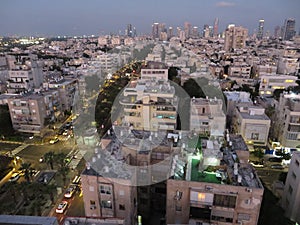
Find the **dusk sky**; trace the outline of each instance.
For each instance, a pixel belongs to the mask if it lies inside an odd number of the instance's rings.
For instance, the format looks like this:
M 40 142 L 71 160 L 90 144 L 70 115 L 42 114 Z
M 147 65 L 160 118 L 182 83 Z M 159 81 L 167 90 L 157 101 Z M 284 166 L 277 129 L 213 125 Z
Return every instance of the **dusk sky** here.
M 184 22 L 189 22 L 194 26 L 198 26 L 201 30 L 204 24 L 213 25 L 214 19 L 219 17 L 219 32 L 223 31 L 227 25 L 233 23 L 237 25 L 241 25 L 249 29 L 250 35 L 258 26 L 258 20 L 262 18 L 265 19 L 265 31 L 268 30 L 273 34 L 275 25 L 283 25 L 285 18 L 294 18 L 296 21 L 296 31 L 299 32 L 300 24 L 300 0 L 231 0 L 227 1 L 207 0 L 101 0 L 1 0 L 0 15 L 0 35 L 4 36 L 11 35 L 90 35 L 92 34 L 96 35 L 113 33 L 118 34 L 120 30 L 123 35 L 127 24 L 130 23 L 136 27 L 138 34 L 151 32 L 151 25 L 155 22 L 165 23 L 166 25 L 175 27 L 179 26 L 183 27 Z

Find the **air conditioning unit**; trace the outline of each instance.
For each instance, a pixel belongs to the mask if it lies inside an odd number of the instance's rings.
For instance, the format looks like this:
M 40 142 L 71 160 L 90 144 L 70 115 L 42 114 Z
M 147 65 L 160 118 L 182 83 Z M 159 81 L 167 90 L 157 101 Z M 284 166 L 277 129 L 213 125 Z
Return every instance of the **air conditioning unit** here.
M 250 188 L 246 188 L 246 191 L 251 193 L 252 191 L 252 189 Z
M 90 208 L 91 210 L 95 210 L 96 208 L 96 206 L 95 205 L 91 205 Z

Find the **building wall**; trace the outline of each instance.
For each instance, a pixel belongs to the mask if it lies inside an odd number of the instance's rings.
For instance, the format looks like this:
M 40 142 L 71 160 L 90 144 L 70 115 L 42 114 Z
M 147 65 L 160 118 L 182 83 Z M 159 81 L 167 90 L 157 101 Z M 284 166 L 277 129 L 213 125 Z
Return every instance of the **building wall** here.
M 136 203 L 137 199 L 136 192 L 136 187 L 132 186 L 129 181 L 125 180 L 111 178 L 107 178 L 93 175 L 89 175 L 81 174 L 81 180 L 83 193 L 83 197 L 85 212 L 86 217 L 104 217 L 125 218 L 125 224 L 128 225 L 135 224 L 136 210 Z
M 284 210 L 285 208 L 285 215 L 293 221 L 300 223 L 300 216 L 299 212 L 300 208 L 300 153 L 298 152 L 294 152 L 291 161 L 289 168 L 288 174 L 286 180 L 285 186 L 282 199 L 282 206 Z
M 194 182 L 179 180 L 175 180 L 169 179 L 167 182 L 167 197 L 166 218 L 167 224 L 196 224 L 196 222 L 202 222 L 224 224 L 220 222 L 222 215 L 230 215 L 231 219 L 226 224 L 239 224 L 240 221 L 247 225 L 256 225 L 258 220 L 263 194 L 263 188 L 250 188 L 239 186 L 223 185 L 210 183 Z M 217 201 L 218 195 L 233 196 L 234 201 L 225 207 L 225 201 Z M 200 217 L 206 213 L 206 218 Z

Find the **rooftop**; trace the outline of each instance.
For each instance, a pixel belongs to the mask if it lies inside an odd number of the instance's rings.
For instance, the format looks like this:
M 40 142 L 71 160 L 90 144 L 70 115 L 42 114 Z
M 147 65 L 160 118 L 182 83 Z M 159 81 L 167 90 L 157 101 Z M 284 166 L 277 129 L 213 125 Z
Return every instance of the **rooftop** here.
M 72 224 L 83 225 L 122 225 L 124 224 L 124 220 L 123 219 L 113 218 L 95 218 L 77 217 L 67 217 L 64 221 L 64 225 Z
M 58 224 L 56 217 L 51 217 L 33 216 L 14 215 L 0 215 L 0 224 L 3 225 L 19 225 L 17 224 L 24 225 L 31 225 L 29 224 L 36 225 L 54 225 Z
M 144 64 L 146 65 L 143 65 L 141 69 L 168 69 L 168 68 L 164 63 L 152 61 L 149 61 Z

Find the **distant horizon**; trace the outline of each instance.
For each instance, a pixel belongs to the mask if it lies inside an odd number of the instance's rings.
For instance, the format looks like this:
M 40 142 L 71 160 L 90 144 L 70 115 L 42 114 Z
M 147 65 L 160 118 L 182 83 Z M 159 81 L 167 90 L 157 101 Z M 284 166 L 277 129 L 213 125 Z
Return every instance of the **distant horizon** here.
M 184 2 L 177 0 L 166 0 L 162 1 L 156 0 L 149 1 L 141 0 L 118 0 L 114 1 L 88 0 L 84 1 L 76 0 L 54 0 L 50 1 L 44 0 L 2 0 L 0 11 L 0 36 L 10 37 L 13 36 L 49 36 L 53 37 L 60 36 L 75 36 L 92 35 L 99 36 L 109 34 L 120 34 L 124 35 L 127 24 L 132 24 L 136 29 L 138 35 L 147 34 L 151 34 L 151 26 L 154 22 L 165 23 L 167 27 L 172 26 L 176 31 L 176 27 L 184 28 L 184 23 L 188 22 L 193 26 L 197 26 L 201 33 L 205 24 L 213 25 L 215 18 L 219 19 L 219 33 L 222 33 L 229 24 L 233 24 L 247 28 L 250 35 L 256 30 L 257 32 L 259 20 L 264 18 L 265 22 L 264 34 L 268 31 L 272 35 L 276 26 L 283 26 L 285 19 L 292 18 L 296 19 L 296 25 L 295 29 L 298 35 L 300 27 L 300 15 L 298 11 L 300 7 L 300 1 L 288 0 L 255 0 L 247 2 L 240 0 L 221 1 L 217 0 L 188 0 Z

